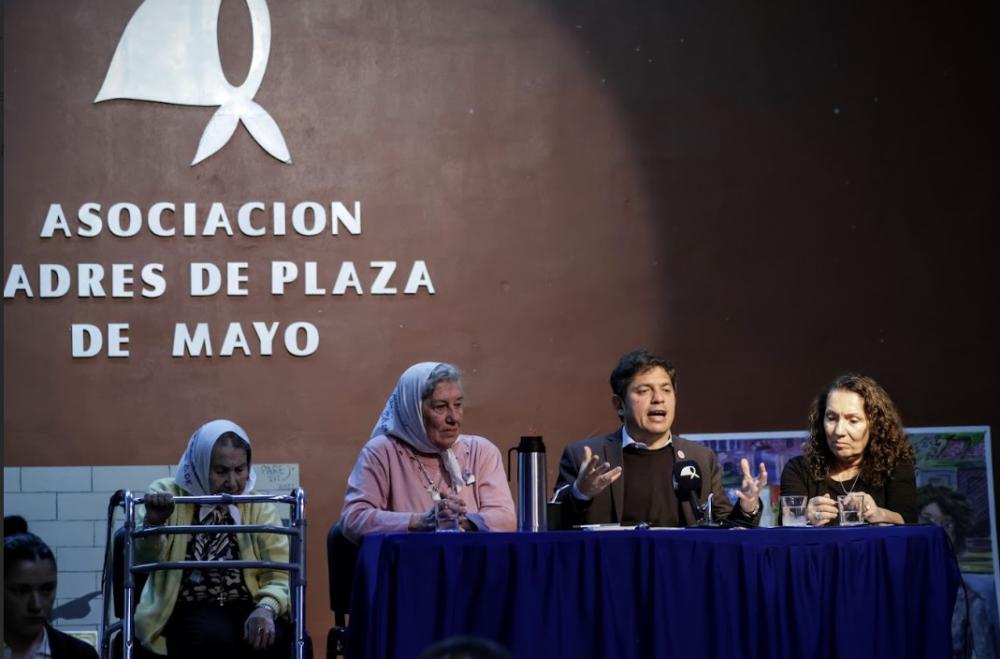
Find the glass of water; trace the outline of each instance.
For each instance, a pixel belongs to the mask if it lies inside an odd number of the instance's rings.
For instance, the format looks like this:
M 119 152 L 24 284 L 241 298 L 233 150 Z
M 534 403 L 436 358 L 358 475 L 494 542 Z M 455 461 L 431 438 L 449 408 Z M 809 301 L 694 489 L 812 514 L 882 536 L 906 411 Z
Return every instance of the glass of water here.
M 851 493 L 838 496 L 839 522 L 840 526 L 851 526 L 864 524 L 864 520 L 862 510 L 864 498 L 862 494 L 858 493 Z
M 806 512 L 807 496 L 791 495 L 781 497 L 782 522 L 782 526 L 788 527 L 795 526 L 807 526 L 807 519 Z

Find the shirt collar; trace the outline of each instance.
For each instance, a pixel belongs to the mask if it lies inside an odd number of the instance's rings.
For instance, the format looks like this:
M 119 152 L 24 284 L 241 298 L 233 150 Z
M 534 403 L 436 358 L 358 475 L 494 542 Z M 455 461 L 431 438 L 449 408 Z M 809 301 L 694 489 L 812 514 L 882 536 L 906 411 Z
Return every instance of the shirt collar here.
M 47 632 L 47 628 L 43 628 L 43 633 L 41 642 L 36 650 L 36 657 L 43 658 L 50 658 L 52 655 Z
M 634 445 L 636 449 L 649 450 L 649 446 L 644 443 L 635 441 L 628 433 L 625 425 L 623 425 L 621 430 L 622 436 L 622 449 L 628 448 L 630 445 Z M 668 437 L 665 446 L 670 446 L 672 443 L 672 432 Z
M 29 659 L 51 659 L 52 655 L 47 632 L 47 627 L 43 627 L 41 636 L 25 656 Z M 5 642 L 3 646 L 3 655 L 4 659 L 8 659 L 13 657 L 13 651 Z
M 218 506 L 206 505 L 200 505 L 198 513 L 199 521 L 203 524 L 207 518 L 211 515 Z M 226 506 L 235 524 L 239 525 L 242 524 L 240 509 L 235 505 Z

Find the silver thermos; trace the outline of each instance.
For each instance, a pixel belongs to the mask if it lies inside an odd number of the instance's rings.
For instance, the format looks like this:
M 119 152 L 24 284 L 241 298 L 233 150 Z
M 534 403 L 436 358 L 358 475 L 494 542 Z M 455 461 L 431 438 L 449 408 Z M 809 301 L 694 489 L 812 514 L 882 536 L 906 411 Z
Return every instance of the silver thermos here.
M 519 446 L 508 449 L 507 462 L 508 480 L 510 480 L 511 469 L 510 460 L 512 452 L 518 451 L 517 468 L 518 509 L 517 526 L 519 531 L 547 531 L 546 510 L 547 477 L 545 448 L 542 436 L 521 436 Z

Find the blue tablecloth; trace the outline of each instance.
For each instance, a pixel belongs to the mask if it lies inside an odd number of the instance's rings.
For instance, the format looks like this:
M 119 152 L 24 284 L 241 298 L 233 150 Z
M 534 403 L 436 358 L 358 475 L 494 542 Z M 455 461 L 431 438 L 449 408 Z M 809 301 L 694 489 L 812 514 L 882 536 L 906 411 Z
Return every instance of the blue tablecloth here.
M 957 564 L 942 528 L 929 526 L 814 529 L 582 531 L 526 534 L 422 533 L 376 535 L 365 538 L 360 551 L 349 623 L 349 658 L 414 658 L 431 642 L 457 634 L 473 634 L 496 640 L 512 650 L 518 659 L 547 658 L 759 657 L 764 658 L 946 658 L 951 656 L 950 620 L 959 581 Z

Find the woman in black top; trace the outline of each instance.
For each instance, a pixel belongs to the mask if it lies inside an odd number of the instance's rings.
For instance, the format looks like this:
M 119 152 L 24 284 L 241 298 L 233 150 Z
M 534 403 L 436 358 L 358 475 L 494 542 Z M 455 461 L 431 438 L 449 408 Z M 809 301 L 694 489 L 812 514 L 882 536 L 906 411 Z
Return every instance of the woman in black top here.
M 838 523 L 837 495 L 863 494 L 862 515 L 867 523 L 914 523 L 917 518 L 914 452 L 905 435 L 899 413 L 886 392 L 871 378 L 853 373 L 836 378 L 814 401 L 810 415 L 809 437 L 801 455 L 789 461 L 781 473 L 781 495 L 807 495 L 807 513 L 810 525 L 819 526 Z

